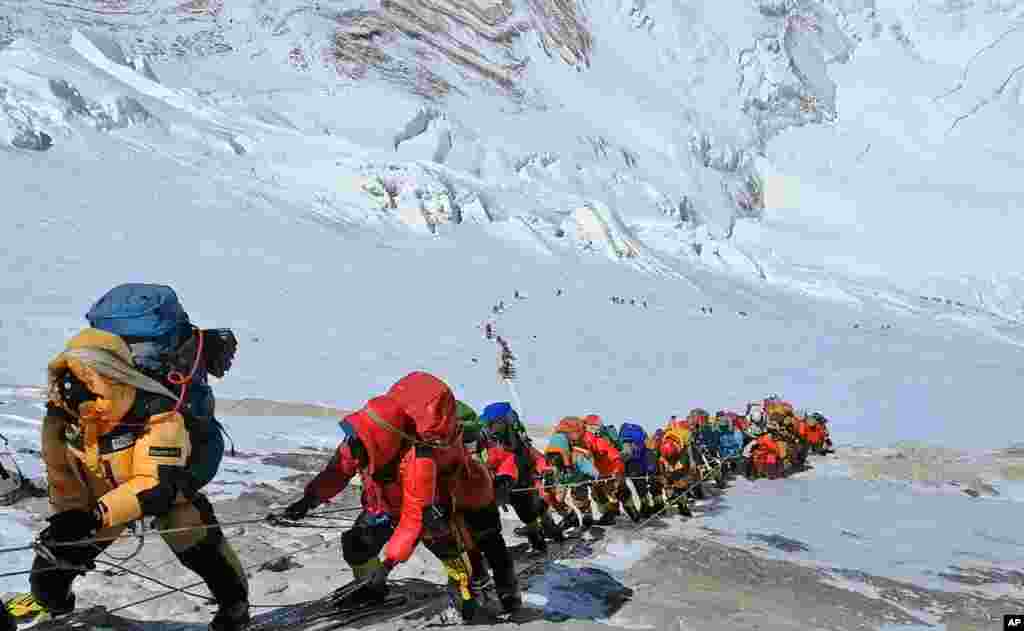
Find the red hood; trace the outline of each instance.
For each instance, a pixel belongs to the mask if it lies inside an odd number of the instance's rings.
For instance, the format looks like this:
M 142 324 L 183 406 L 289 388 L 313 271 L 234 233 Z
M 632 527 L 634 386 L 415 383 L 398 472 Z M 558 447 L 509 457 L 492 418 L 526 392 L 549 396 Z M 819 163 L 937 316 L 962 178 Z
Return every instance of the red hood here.
M 456 409 L 456 400 L 450 388 L 442 381 L 433 375 L 423 372 L 414 372 L 405 376 L 392 386 L 387 395 L 414 423 L 412 434 L 425 441 L 451 445 L 457 436 L 460 425 L 455 419 Z
M 365 447 L 369 456 L 368 473 L 372 476 L 382 467 L 395 460 L 404 446 L 402 436 L 381 426 L 370 417 L 371 410 L 382 421 L 399 431 L 410 435 L 414 433 L 413 421 L 404 413 L 397 403 L 387 396 L 379 396 L 372 399 L 360 410 L 344 419 L 350 424 Z

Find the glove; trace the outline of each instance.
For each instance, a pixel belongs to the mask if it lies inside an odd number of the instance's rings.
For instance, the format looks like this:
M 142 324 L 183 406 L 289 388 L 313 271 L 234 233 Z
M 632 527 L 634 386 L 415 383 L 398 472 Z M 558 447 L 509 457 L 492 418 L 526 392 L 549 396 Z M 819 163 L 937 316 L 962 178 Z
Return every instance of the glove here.
M 511 492 L 514 482 L 510 475 L 500 475 L 495 478 L 495 500 L 497 505 L 501 508 L 506 508 L 510 501 L 511 497 Z
M 95 568 L 93 561 L 98 552 L 96 546 L 86 544 L 70 546 L 65 545 L 57 546 L 52 544 L 72 542 L 92 537 L 103 524 L 98 512 L 75 509 L 54 514 L 48 518 L 50 525 L 41 532 L 39 538 L 41 543 L 58 559 L 62 562 L 90 570 Z
M 284 517 L 290 520 L 296 521 L 305 518 L 310 510 L 320 504 L 319 499 L 311 495 L 305 494 L 302 498 L 288 506 L 284 511 Z
M 102 522 L 97 512 L 73 509 L 54 514 L 48 518 L 50 525 L 41 532 L 40 540 L 61 543 L 71 542 L 92 537 L 101 526 Z
M 396 567 L 397 563 L 389 559 L 385 559 L 371 574 L 367 576 L 367 586 L 373 588 L 379 589 L 384 587 L 392 570 Z

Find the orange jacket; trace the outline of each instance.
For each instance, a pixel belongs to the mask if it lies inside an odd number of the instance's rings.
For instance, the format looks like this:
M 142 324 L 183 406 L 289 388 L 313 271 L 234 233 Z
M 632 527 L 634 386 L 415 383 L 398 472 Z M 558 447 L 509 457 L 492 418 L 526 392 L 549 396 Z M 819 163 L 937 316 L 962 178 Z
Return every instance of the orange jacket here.
M 582 437 L 581 445 L 592 454 L 595 466 L 602 477 L 624 475 L 625 467 L 621 455 L 618 449 L 605 439 L 590 432 L 585 432 Z
M 783 455 L 783 450 L 779 443 L 769 434 L 765 433 L 760 436 L 756 439 L 756 445 L 754 450 L 772 454 L 781 458 Z
M 824 445 L 827 434 L 824 428 L 819 424 L 817 425 L 808 425 L 805 434 L 805 438 L 810 445 L 817 447 Z

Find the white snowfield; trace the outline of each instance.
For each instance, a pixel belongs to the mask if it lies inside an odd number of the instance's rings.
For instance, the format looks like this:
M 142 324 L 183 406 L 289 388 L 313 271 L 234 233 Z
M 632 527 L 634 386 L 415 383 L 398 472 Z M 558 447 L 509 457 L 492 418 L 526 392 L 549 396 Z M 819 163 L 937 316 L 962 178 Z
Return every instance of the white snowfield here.
M 43 473 L 35 456 L 45 364 L 79 328 L 92 301 L 122 281 L 173 285 L 196 324 L 235 329 L 241 344 L 236 366 L 216 388 L 218 395 L 313 403 L 351 410 L 412 369 L 432 370 L 477 408 L 510 395 L 495 373 L 497 346 L 482 335 L 487 321 L 512 347 L 525 420 L 547 426 L 566 414 L 600 413 L 607 422 L 637 421 L 651 430 L 694 407 L 735 409 L 773 392 L 828 416 L 839 448 L 862 447 L 882 463 L 887 445 L 906 440 L 979 454 L 1024 442 L 1017 414 L 1024 361 L 1024 258 L 1021 247 L 1024 1 L 686 1 L 320 2 L 313 7 L 290 1 L 0 0 L 0 385 L 0 426 L 29 476 Z M 735 486 L 727 492 L 728 510 L 694 519 L 755 550 L 750 535 L 783 536 L 806 544 L 786 557 L 956 591 L 970 583 L 948 579 L 949 565 L 979 564 L 998 576 L 979 591 L 1010 590 L 1020 568 L 1021 470 L 991 464 L 974 472 L 1001 495 L 970 498 L 946 483 L 969 473 L 936 473 L 937 486 L 922 486 L 907 467 L 875 466 L 870 484 L 852 471 L 821 469 L 798 480 Z M 233 417 L 228 428 L 247 455 L 332 447 L 339 435 L 329 418 Z M 210 493 L 225 500 L 263 482 L 287 489 L 288 465 L 229 457 Z M 555 599 L 577 575 L 550 573 L 531 602 L 580 611 L 594 605 Z M 22 512 L 6 511 L 0 546 L 15 545 L 39 527 Z M 616 573 L 649 548 L 641 541 L 600 561 Z M 149 614 L 170 615 L 188 606 L 174 599 Z M 0 568 L 24 569 L 26 557 L 3 557 Z M 24 589 L 18 578 L 0 582 L 2 589 Z M 139 587 L 127 582 L 121 603 Z

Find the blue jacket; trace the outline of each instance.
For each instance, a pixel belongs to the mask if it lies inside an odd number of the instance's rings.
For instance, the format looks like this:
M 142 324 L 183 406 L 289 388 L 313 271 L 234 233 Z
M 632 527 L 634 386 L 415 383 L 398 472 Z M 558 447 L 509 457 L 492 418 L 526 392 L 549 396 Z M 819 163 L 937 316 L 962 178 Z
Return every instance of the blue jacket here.
M 712 455 L 718 455 L 719 445 L 719 432 L 717 428 L 706 424 L 699 430 L 697 437 L 698 441 L 706 447 Z
M 639 467 L 644 473 L 649 475 L 657 472 L 657 457 L 646 445 L 647 433 L 642 427 L 634 423 L 626 422 L 620 427 L 619 436 L 623 446 L 624 463 L 628 469 L 635 469 Z
M 721 433 L 719 439 L 719 454 L 724 458 L 730 458 L 739 456 L 742 451 L 744 444 L 743 433 L 739 430 L 730 430 Z

